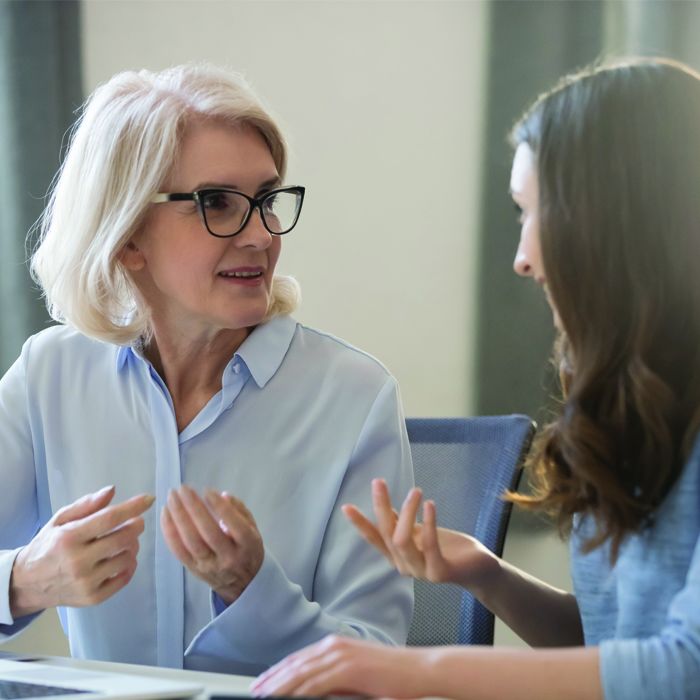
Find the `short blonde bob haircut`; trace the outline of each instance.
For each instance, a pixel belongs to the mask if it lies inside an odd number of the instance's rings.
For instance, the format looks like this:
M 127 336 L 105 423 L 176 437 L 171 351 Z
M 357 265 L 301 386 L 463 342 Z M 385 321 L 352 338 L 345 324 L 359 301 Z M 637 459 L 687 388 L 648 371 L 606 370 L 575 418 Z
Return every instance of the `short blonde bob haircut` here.
M 86 336 L 124 346 L 151 335 L 149 312 L 139 300 L 134 286 L 119 260 L 119 254 L 139 226 L 154 193 L 158 192 L 178 156 L 181 137 L 190 120 L 207 118 L 255 128 L 266 141 L 281 179 L 285 176 L 288 149 L 278 127 L 241 76 L 207 64 L 189 64 L 155 72 L 144 70 L 119 73 L 93 92 L 72 131 L 67 155 L 55 179 L 49 202 L 39 223 L 40 237 L 31 261 L 32 274 L 44 293 L 49 312 L 54 320 L 71 325 Z M 266 319 L 293 311 L 300 301 L 300 290 L 294 278 L 275 275 Z

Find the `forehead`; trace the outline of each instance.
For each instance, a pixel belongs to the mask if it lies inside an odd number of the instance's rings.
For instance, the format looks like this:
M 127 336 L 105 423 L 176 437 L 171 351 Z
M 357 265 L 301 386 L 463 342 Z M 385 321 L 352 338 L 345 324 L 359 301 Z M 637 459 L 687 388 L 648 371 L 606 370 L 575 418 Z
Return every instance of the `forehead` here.
M 254 187 L 277 176 L 277 170 L 270 149 L 261 134 L 250 125 L 232 125 L 221 121 L 207 120 L 199 120 L 189 124 L 182 135 L 179 152 L 169 180 L 184 187 L 193 188 L 204 183 L 216 184 L 238 188 Z
M 533 193 L 536 186 L 536 170 L 535 155 L 527 143 L 521 143 L 517 148 L 513 160 L 510 182 L 510 188 L 512 192 L 522 194 Z

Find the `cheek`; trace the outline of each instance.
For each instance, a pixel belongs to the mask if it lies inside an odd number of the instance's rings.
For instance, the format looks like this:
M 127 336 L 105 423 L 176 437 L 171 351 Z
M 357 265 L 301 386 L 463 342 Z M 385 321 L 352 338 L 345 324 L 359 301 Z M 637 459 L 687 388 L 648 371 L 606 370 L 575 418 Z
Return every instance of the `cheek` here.
M 275 269 L 281 253 L 281 248 L 282 242 L 281 237 L 273 237 L 270 245 L 268 248 L 268 276 L 271 278 L 274 273 Z

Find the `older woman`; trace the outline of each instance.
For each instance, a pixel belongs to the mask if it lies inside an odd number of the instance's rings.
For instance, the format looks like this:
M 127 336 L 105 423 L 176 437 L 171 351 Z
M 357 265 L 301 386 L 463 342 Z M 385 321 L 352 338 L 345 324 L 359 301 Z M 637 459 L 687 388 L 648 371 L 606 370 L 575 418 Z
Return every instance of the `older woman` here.
M 368 479 L 383 476 L 397 495 L 411 486 L 410 456 L 396 382 L 378 361 L 340 340 L 297 323 L 289 314 L 298 302 L 295 280 L 274 275 L 284 236 L 298 223 L 305 188 L 285 185 L 286 148 L 278 127 L 240 78 L 207 66 L 184 66 L 157 73 L 119 73 L 91 96 L 75 131 L 42 223 L 42 236 L 31 264 L 57 324 L 31 338 L 0 384 L 0 635 L 15 635 L 45 608 L 58 606 L 74 656 L 251 674 L 330 632 L 389 643 L 404 642 L 411 613 L 412 585 L 341 525 L 340 502 L 368 502 Z
M 569 77 L 536 102 L 514 129 L 515 152 L 510 187 L 522 227 L 514 270 L 545 288 L 559 335 L 557 352 L 565 394 L 559 415 L 541 434 L 532 456 L 537 494 L 512 498 L 555 513 L 562 528 L 570 530 L 574 594 L 555 589 L 504 562 L 469 536 L 436 527 L 435 503 L 423 504 L 423 525 L 415 525 L 422 494 L 414 489 L 396 517 L 384 484 L 375 481 L 377 525 L 350 506 L 346 510 L 353 523 L 401 572 L 437 582 L 451 582 L 465 587 L 535 649 L 478 648 L 382 649 L 362 641 L 330 638 L 292 656 L 257 680 L 255 694 L 322 695 L 334 690 L 397 697 L 439 696 L 466 700 L 576 698 L 584 700 L 700 699 L 700 286 L 697 268 L 700 255 L 700 74 L 674 62 L 649 59 L 593 68 Z

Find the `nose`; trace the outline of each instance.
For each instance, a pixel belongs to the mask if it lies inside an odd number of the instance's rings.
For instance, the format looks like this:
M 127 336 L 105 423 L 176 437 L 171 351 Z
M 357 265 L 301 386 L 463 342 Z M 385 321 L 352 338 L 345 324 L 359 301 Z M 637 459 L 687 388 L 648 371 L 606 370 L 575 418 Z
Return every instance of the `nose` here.
M 516 274 L 520 276 L 527 277 L 533 276 L 533 269 L 521 240 L 518 246 L 513 264 L 513 268 Z
M 255 207 L 248 221 L 243 229 L 232 239 L 238 247 L 254 247 L 261 250 L 266 249 L 272 243 L 272 236 L 263 224 L 262 218 L 259 207 Z

